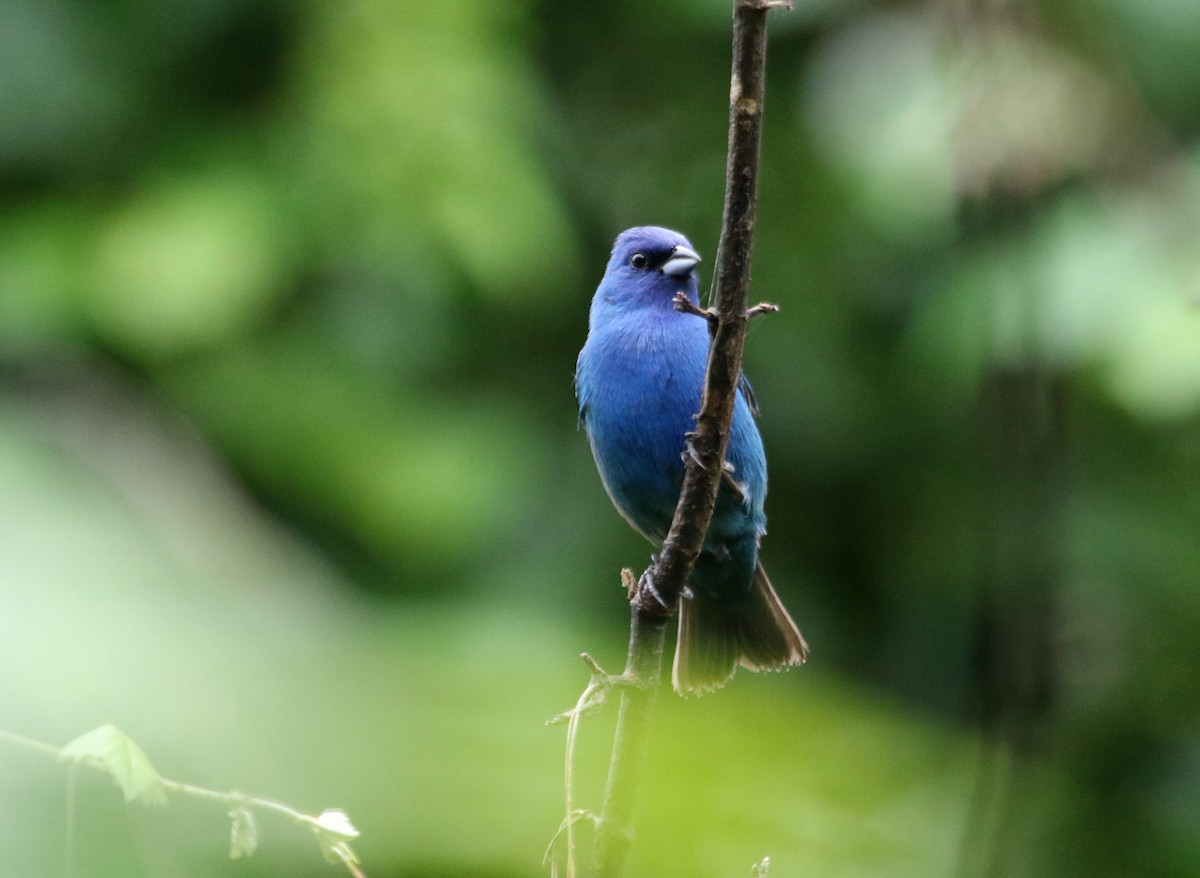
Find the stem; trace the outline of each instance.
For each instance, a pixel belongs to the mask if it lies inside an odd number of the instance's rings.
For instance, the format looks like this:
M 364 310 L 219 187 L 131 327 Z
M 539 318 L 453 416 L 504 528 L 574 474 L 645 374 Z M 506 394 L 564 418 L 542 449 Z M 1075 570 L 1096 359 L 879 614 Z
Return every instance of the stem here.
M 625 673 L 646 685 L 628 685 L 622 691 L 606 789 L 591 872 L 592 878 L 615 878 L 621 874 L 633 839 L 632 814 L 635 788 L 639 777 L 650 718 L 659 686 L 665 645 L 666 617 L 641 613 L 635 601 L 632 607 L 630 642 Z
M 311 828 L 314 824 L 316 818 L 284 803 L 269 799 L 245 795 L 234 791 L 218 791 L 165 778 L 162 778 L 162 784 L 167 791 L 192 798 L 216 802 L 226 807 L 245 807 L 279 814 L 301 825 Z
M 74 859 L 75 837 L 76 790 L 75 779 L 76 766 L 72 765 L 68 769 L 66 789 L 66 797 L 64 871 L 65 878 L 73 878 L 73 867 Z
M 58 747 L 5 730 L 0 729 L 0 740 L 56 758 L 58 757 L 60 751 Z
M 745 331 L 748 319 L 746 308 L 757 197 L 757 180 L 765 83 L 767 9 L 789 5 L 761 0 L 734 0 L 733 37 L 728 150 L 724 212 L 714 278 L 715 298 L 712 309 L 715 325 L 704 390 L 680 498 L 662 551 L 643 575 L 631 599 L 631 630 L 625 675 L 638 684 L 623 688 L 591 876 L 595 878 L 616 878 L 622 874 L 633 835 L 632 815 L 634 792 L 641 773 L 644 743 L 661 675 L 667 622 L 677 605 L 687 579 L 699 555 L 714 511 L 741 370 Z

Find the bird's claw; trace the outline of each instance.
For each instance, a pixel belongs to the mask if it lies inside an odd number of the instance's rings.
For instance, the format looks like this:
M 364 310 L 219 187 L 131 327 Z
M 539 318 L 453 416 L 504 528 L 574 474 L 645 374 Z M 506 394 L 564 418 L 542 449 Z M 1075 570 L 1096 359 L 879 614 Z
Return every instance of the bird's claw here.
M 694 441 L 697 435 L 695 432 L 689 432 L 685 434 L 685 448 L 681 453 L 681 457 L 686 465 L 689 460 L 693 462 L 703 470 L 706 469 L 705 465 L 699 453 L 695 448 Z
M 657 563 L 657 557 L 654 557 L 651 567 L 644 571 L 637 584 L 638 594 L 644 593 L 650 595 L 658 605 L 668 612 L 672 609 L 670 605 L 662 596 L 655 585 L 652 571 Z

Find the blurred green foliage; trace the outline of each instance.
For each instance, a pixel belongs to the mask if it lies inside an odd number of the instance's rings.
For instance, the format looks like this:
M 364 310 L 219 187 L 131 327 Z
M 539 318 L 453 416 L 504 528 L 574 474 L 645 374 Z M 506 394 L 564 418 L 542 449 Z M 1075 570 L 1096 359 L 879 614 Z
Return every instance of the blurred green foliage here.
M 679 227 L 713 264 L 723 182 L 729 35 L 728 2 L 284 3 L 277 0 L 6 0 L 0 9 L 0 567 L 3 728 L 61 744 L 107 721 L 129 733 L 167 777 L 350 812 L 369 875 L 534 875 L 561 811 L 561 732 L 541 723 L 573 702 L 586 679 L 578 651 L 618 666 L 627 628 L 617 569 L 644 565 L 649 551 L 610 509 L 576 426 L 570 375 L 611 237 L 631 224 Z M 1200 538 L 1200 5 L 1176 0 L 809 4 L 774 17 L 753 295 L 781 304 L 782 315 L 755 325 L 747 350 L 772 471 L 766 563 L 815 650 L 811 666 L 782 678 L 741 675 L 727 691 L 695 702 L 663 701 L 644 787 L 635 874 L 743 875 L 766 854 L 776 875 L 926 876 L 959 873 L 981 778 L 998 745 L 977 735 L 979 633 L 995 545 L 1043 564 L 1053 625 L 1044 670 L 1053 688 L 1015 786 L 1019 812 L 1000 834 L 1008 875 L 1192 875 L 1200 868 Z M 331 874 L 291 827 L 260 820 L 262 846 L 253 859 L 226 862 L 227 816 L 193 803 L 127 811 L 111 784 L 80 782 L 75 875 Z M 1023 510 L 1054 529 L 1037 547 L 997 538 L 988 461 L 988 377 L 1034 369 L 1065 389 L 1052 509 Z M 63 769 L 0 748 L 0 857 L 13 875 L 63 873 Z M 599 804 L 609 718 L 584 725 L 578 801 Z

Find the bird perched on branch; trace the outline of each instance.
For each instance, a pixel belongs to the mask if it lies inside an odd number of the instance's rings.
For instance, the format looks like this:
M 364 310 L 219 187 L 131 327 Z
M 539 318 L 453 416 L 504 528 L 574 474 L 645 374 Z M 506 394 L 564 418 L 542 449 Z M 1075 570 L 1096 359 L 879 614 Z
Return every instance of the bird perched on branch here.
M 710 342 L 707 322 L 676 308 L 675 295 L 683 291 L 695 311 L 700 305 L 694 269 L 701 259 L 683 235 L 660 227 L 636 227 L 619 234 L 590 309 L 588 338 L 578 358 L 575 382 L 581 424 L 585 427 L 602 481 L 616 508 L 639 533 L 660 545 L 669 530 L 684 478 L 683 454 L 701 402 Z M 723 479 L 709 531 L 680 604 L 678 640 L 673 667 L 673 686 L 680 694 L 709 692 L 729 681 L 739 664 L 752 670 L 778 669 L 802 663 L 808 654 L 805 641 L 775 592 L 757 556 L 765 530 L 766 462 L 762 443 L 753 417 L 754 399 L 743 377 L 738 391 L 726 456 L 730 477 Z

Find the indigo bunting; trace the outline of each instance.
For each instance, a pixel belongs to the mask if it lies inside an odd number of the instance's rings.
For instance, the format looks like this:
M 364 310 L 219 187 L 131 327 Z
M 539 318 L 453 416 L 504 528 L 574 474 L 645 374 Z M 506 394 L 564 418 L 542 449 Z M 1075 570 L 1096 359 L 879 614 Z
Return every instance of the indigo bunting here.
M 670 527 L 684 477 L 683 454 L 700 405 L 710 343 L 707 321 L 676 309 L 672 298 L 681 290 L 698 308 L 698 286 L 693 270 L 701 259 L 683 235 L 661 227 L 636 227 L 619 234 L 590 308 L 588 336 L 577 361 L 575 384 L 581 425 L 585 428 L 603 484 L 620 514 L 649 541 L 661 545 Z M 776 594 L 758 558 L 760 540 L 766 531 L 765 500 L 767 477 L 764 449 L 753 417 L 754 398 L 743 376 L 737 395 L 726 457 L 730 478 L 723 479 L 709 531 L 681 602 L 672 677 L 675 690 L 682 694 L 706 692 L 724 685 L 740 665 L 752 670 L 778 669 L 802 663 L 808 654 L 805 641 Z

